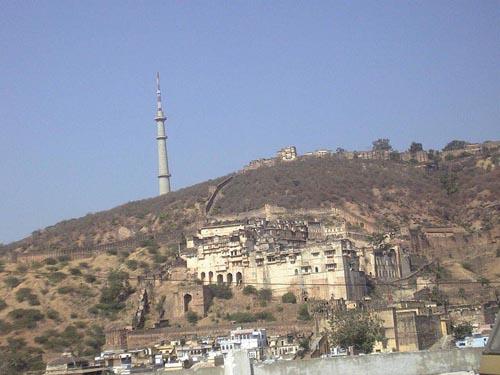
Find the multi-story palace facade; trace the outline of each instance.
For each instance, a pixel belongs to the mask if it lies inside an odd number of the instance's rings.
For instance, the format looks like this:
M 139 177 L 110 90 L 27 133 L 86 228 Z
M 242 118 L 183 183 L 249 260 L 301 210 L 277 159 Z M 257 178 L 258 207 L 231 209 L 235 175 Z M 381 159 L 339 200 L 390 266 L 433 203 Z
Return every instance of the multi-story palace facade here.
M 310 239 L 307 222 L 286 220 L 267 221 L 261 218 L 248 221 L 207 226 L 200 229 L 195 237 L 187 241 L 187 250 L 185 254 L 188 269 L 196 275 L 204 283 L 220 283 L 253 285 L 257 288 L 271 288 L 276 296 L 291 291 L 304 300 L 311 298 L 321 299 L 340 298 L 352 301 L 362 300 L 366 292 L 366 280 L 364 272 L 360 271 L 360 262 L 354 245 L 350 240 L 326 234 L 319 239 L 317 233 Z M 325 227 L 325 231 L 332 231 L 330 226 Z

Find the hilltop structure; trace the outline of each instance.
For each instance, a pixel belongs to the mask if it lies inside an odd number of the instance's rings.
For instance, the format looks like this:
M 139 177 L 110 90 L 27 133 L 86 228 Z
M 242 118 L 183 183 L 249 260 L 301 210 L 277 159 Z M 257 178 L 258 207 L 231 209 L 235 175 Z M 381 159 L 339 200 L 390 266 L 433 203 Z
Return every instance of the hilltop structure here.
M 499 149 L 500 145 L 500 141 L 487 141 L 482 143 L 470 143 L 462 142 L 464 144 L 448 150 L 446 148 L 441 151 L 431 150 L 407 150 L 402 152 L 395 150 L 379 150 L 375 149 L 363 151 L 349 151 L 339 148 L 335 151 L 327 149 L 320 149 L 299 155 L 295 146 L 287 146 L 277 151 L 276 157 L 270 158 L 264 158 L 253 160 L 243 167 L 243 172 L 260 168 L 273 166 L 280 162 L 285 162 L 310 157 L 333 157 L 350 160 L 356 159 L 369 160 L 389 160 L 412 163 L 418 166 L 425 167 L 432 167 L 433 162 L 436 158 L 449 160 L 463 156 L 470 156 L 483 154 L 487 155 Z M 495 162 L 490 158 L 479 161 L 477 166 L 487 170 L 495 168 Z
M 162 107 L 159 72 L 157 75 L 157 110 L 155 119 L 157 126 L 158 159 L 158 165 L 159 171 L 158 175 L 159 183 L 159 195 L 161 195 L 169 193 L 171 189 L 170 184 L 170 175 L 168 166 L 168 162 L 166 142 L 167 136 L 166 137 L 165 126 L 166 117 L 164 114 Z

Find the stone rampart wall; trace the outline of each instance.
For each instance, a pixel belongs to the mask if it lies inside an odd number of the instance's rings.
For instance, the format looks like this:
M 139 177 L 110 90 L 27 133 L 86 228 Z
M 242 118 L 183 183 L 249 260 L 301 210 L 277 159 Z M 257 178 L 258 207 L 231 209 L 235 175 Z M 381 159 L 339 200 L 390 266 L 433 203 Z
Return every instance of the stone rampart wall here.
M 22 262 L 26 263 L 38 261 L 42 261 L 48 258 L 57 258 L 61 256 L 67 256 L 70 260 L 88 258 L 110 250 L 119 251 L 126 251 L 132 250 L 138 247 L 145 241 L 151 239 L 158 241 L 166 241 L 169 236 L 164 233 L 157 233 L 153 234 L 140 234 L 128 239 L 105 244 L 85 247 L 77 247 L 68 249 L 46 250 L 41 250 L 27 253 L 13 254 L 10 259 L 14 262 Z

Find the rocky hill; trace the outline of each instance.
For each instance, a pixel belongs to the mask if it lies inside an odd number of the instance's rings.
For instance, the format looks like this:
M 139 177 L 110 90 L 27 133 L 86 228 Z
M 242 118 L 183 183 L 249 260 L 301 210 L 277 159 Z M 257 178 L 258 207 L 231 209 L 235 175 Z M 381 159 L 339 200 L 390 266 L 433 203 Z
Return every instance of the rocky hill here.
M 46 356 L 69 347 L 81 354 L 92 354 L 98 351 L 103 342 L 103 328 L 113 322 L 122 325 L 131 325 L 141 286 L 136 277 L 147 274 L 151 275 L 175 260 L 177 245 L 183 238 L 208 220 L 222 219 L 261 208 L 268 203 L 286 210 L 303 209 L 304 214 L 314 216 L 314 210 L 337 208 L 360 219 L 358 223 L 370 223 L 357 229 L 368 232 L 393 231 L 411 226 L 450 226 L 462 228 L 465 233 L 485 238 L 480 245 L 468 244 L 469 252 L 447 249 L 435 255 L 448 262 L 448 277 L 466 277 L 474 280 L 486 270 L 486 276 L 494 279 L 500 253 L 496 243 L 500 226 L 500 169 L 497 164 L 499 155 L 496 151 L 489 154 L 461 155 L 424 164 L 387 160 L 347 160 L 335 154 L 322 157 L 301 157 L 296 160 L 236 173 L 220 192 L 216 187 L 229 176 L 202 183 L 159 197 L 128 203 L 110 210 L 63 222 L 35 232 L 29 237 L 4 246 L 0 250 L 4 257 L 0 264 L 0 346 L 0 357 L 22 355 L 12 348 L 28 345 L 27 353 L 35 357 L 40 349 Z M 43 251 L 54 251 L 54 255 L 29 262 L 11 262 L 12 255 L 34 254 Z M 63 251 L 80 248 L 83 252 L 98 249 L 87 257 L 75 260 Z M 223 304 L 218 304 L 209 320 L 219 320 Z M 103 246 L 117 241 L 127 244 L 118 248 Z M 207 216 L 206 205 L 210 199 L 214 203 Z M 242 306 L 252 304 L 248 297 L 243 297 Z

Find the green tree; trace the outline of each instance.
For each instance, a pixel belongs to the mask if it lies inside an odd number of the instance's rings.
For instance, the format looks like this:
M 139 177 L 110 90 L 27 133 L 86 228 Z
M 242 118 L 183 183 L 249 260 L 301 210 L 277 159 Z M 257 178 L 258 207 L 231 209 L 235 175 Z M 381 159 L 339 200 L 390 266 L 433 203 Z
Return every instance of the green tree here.
M 276 319 L 272 313 L 268 311 L 263 311 L 255 313 L 255 316 L 256 320 L 271 321 L 275 321 Z
M 4 281 L 7 287 L 11 288 L 15 288 L 16 287 L 23 282 L 22 281 L 22 280 L 14 276 L 8 276 Z
M 453 326 L 453 335 L 455 339 L 456 340 L 460 340 L 464 339 L 464 338 L 472 335 L 472 330 L 473 328 L 470 322 L 463 322 L 455 326 Z
M 44 320 L 44 316 L 39 310 L 33 309 L 24 309 L 20 308 L 22 309 L 17 309 L 13 310 L 8 313 L 8 317 L 11 319 L 12 323 L 14 329 L 25 329 L 27 328 L 32 329 L 36 328 L 38 321 Z
M 246 323 L 255 322 L 257 319 L 255 315 L 249 312 L 234 312 L 236 313 L 228 314 L 226 315 L 226 319 L 238 323 Z
M 310 346 L 309 339 L 305 337 L 299 340 L 299 347 L 305 351 L 309 351 L 310 350 Z
M 409 149 L 410 153 L 415 153 L 421 151 L 423 151 L 423 148 L 422 143 L 420 143 L 412 142 Z
M 445 190 L 448 195 L 452 195 L 458 191 L 458 179 L 456 175 L 456 174 L 447 171 L 442 176 L 441 174 L 440 181 L 442 186 Z
M 297 301 L 296 296 L 291 292 L 286 292 L 282 297 L 282 302 L 285 303 L 295 304 Z
M 84 278 L 85 282 L 90 283 L 94 283 L 96 281 L 96 277 L 94 275 L 88 274 L 84 276 Z
M 299 307 L 297 319 L 302 321 L 306 321 L 311 320 L 311 317 L 309 313 L 308 306 L 307 304 L 303 304 Z
M 243 294 L 246 295 L 257 295 L 257 289 L 252 285 L 246 285 L 243 289 Z
M 35 305 L 40 305 L 37 295 L 34 294 L 30 288 L 20 288 L 20 289 L 16 291 L 16 300 L 19 302 L 28 301 L 30 305 L 34 306 Z
M 46 310 L 46 314 L 47 318 L 51 319 L 52 320 L 61 322 L 60 314 L 55 310 L 51 308 L 49 308 Z
M 2 320 L 0 320 L 0 335 L 7 335 L 12 329 L 13 328 L 11 324 Z
M 467 142 L 466 141 L 458 140 L 454 140 L 450 142 L 443 148 L 443 151 L 447 151 L 464 149 L 467 144 Z
M 234 296 L 233 295 L 231 288 L 226 284 L 210 284 L 209 287 L 214 297 L 220 298 L 223 299 L 230 299 Z
M 80 269 L 75 267 L 76 268 L 70 268 L 70 270 L 69 270 L 71 275 L 76 276 L 81 276 L 82 274 L 81 270 Z
M 47 280 L 48 278 L 49 282 L 53 284 L 58 283 L 66 278 L 67 276 L 66 274 L 62 272 L 56 271 L 57 272 L 52 272 L 47 275 Z
M 258 297 L 260 301 L 270 302 L 272 298 L 272 290 L 268 288 L 263 288 L 258 291 Z
M 107 315 L 111 315 L 124 308 L 125 306 L 124 302 L 133 291 L 128 280 L 128 273 L 121 271 L 112 271 L 108 274 L 107 281 L 107 286 L 101 289 L 100 303 L 95 306 Z
M 392 146 L 390 144 L 390 140 L 386 138 L 381 138 L 372 142 L 373 147 L 372 148 L 373 151 L 390 151 L 392 150 Z
M 57 260 L 53 258 L 49 257 L 50 258 L 46 258 L 43 262 L 44 264 L 49 265 L 53 265 L 57 264 Z
M 344 348 L 353 347 L 356 351 L 364 353 L 371 353 L 374 345 L 376 341 L 381 341 L 384 337 L 382 323 L 378 317 L 366 311 L 358 310 L 336 310 L 329 321 L 330 330 L 329 331 L 329 337 L 331 344 Z
M 130 259 L 125 262 L 127 267 L 131 270 L 133 271 L 137 270 L 138 266 L 138 261 L 133 259 Z

